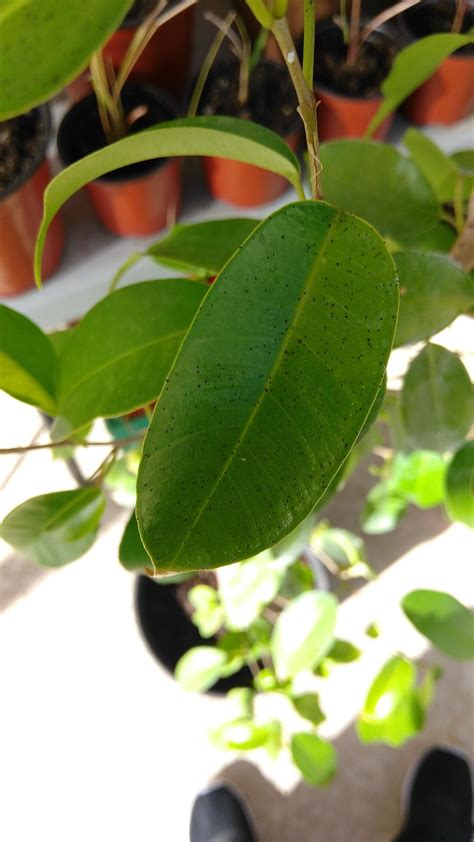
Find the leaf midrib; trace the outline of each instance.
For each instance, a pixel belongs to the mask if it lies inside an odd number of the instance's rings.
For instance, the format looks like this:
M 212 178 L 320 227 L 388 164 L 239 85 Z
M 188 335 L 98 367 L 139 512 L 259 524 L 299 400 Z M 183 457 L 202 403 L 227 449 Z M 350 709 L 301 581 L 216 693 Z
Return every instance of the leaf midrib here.
M 272 368 L 262 387 L 261 392 L 250 414 L 236 443 L 213 485 L 211 490 L 199 510 L 174 556 L 173 560 L 170 564 L 170 568 L 176 565 L 180 554 L 185 546 L 233 461 L 253 422 L 267 393 L 266 388 L 273 378 L 283 358 L 283 354 L 287 347 L 291 338 L 293 330 L 305 305 L 305 292 L 311 285 L 325 252 L 326 247 L 334 226 L 339 219 L 341 212 L 336 211 L 313 263 L 308 274 L 307 280 L 301 291 L 300 300 L 292 319 L 287 328 L 284 340 L 281 344 Z

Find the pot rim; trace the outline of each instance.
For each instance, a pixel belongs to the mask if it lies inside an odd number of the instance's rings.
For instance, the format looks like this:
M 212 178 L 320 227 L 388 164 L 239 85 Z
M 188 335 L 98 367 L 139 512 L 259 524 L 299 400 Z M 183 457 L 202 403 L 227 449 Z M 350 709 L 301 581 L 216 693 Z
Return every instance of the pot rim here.
M 117 175 L 122 167 L 103 175 L 88 183 L 93 184 L 122 185 L 148 178 L 150 174 L 174 160 L 174 155 L 162 158 L 153 158 L 136 163 L 147 165 L 145 172 L 133 176 L 127 175 L 123 176 Z M 125 86 L 124 92 L 145 91 L 172 113 L 169 118 L 156 124 L 157 126 L 176 119 L 180 116 L 180 108 L 173 98 L 166 92 L 156 86 L 149 84 L 133 82 Z M 72 165 L 75 161 L 67 162 L 61 150 L 64 149 L 64 137 L 69 124 L 73 119 L 70 115 L 97 102 L 94 91 L 72 105 L 64 115 L 59 126 L 57 134 L 57 145 L 59 158 L 65 167 Z
M 37 151 L 30 161 L 29 166 L 24 170 L 22 174 L 12 181 L 4 191 L 0 191 L 0 202 L 2 202 L 7 198 L 18 190 L 27 182 L 31 179 L 47 157 L 46 153 L 50 138 L 51 132 L 51 116 L 49 106 L 45 103 L 29 110 L 39 113 L 40 119 L 40 125 L 44 130 L 44 136 L 43 141 L 39 146 Z

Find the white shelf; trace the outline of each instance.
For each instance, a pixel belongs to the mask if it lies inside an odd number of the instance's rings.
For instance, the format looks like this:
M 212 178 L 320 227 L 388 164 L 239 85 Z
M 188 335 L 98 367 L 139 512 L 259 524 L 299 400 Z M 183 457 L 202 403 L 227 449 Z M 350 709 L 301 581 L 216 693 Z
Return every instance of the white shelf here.
M 112 277 L 120 266 L 132 253 L 145 250 L 159 235 L 143 238 L 118 238 L 105 231 L 97 220 L 86 196 L 83 191 L 68 202 L 62 212 L 66 237 L 65 249 L 60 266 L 54 276 L 46 282 L 42 290 L 35 289 L 15 298 L 4 299 L 4 303 L 25 314 L 44 329 L 54 329 L 80 317 L 107 293 Z M 290 190 L 275 203 L 255 209 L 237 209 L 223 203 L 213 201 L 205 190 L 198 163 L 187 161 L 184 179 L 183 210 L 179 222 L 189 222 L 229 216 L 245 216 L 263 218 L 285 202 L 291 201 L 294 194 Z M 423 131 L 448 153 L 472 146 L 474 137 L 474 119 L 470 118 L 449 128 L 431 127 Z M 150 261 L 143 260 L 129 271 L 124 281 L 130 283 L 170 275 Z M 398 144 L 408 124 L 399 117 L 392 131 L 391 142 Z

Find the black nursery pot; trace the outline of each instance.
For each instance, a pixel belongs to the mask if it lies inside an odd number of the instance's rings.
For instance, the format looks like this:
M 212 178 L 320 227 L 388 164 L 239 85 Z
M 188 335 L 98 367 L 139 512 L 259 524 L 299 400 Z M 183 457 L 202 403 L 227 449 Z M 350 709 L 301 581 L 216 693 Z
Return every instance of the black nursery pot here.
M 159 585 L 148 576 L 138 576 L 135 588 L 135 610 L 138 624 L 145 640 L 152 653 L 166 671 L 173 674 L 179 659 L 190 649 L 197 646 L 212 645 L 216 642 L 215 638 L 203 639 L 181 606 L 178 597 L 178 584 Z M 223 696 L 230 690 L 237 687 L 252 687 L 252 677 L 249 669 L 246 666 L 233 675 L 219 679 L 208 692 L 213 695 Z

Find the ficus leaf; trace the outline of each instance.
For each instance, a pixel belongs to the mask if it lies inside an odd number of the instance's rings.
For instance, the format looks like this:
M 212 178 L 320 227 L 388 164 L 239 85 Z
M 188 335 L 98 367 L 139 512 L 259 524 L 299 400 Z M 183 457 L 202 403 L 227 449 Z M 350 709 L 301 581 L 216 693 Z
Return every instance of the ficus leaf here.
M 291 752 L 293 760 L 307 782 L 313 786 L 320 787 L 328 785 L 334 777 L 337 767 L 337 754 L 332 744 L 311 733 L 299 733 L 294 735 L 291 741 Z
M 316 591 L 308 591 L 293 599 L 282 611 L 275 624 L 271 642 L 271 650 L 277 676 L 281 679 L 295 676 L 299 672 L 314 668 L 330 650 L 334 640 L 334 633 L 337 609 L 337 601 L 332 594 Z
M 396 747 L 401 745 L 420 731 L 424 721 L 424 710 L 416 691 L 416 669 L 413 663 L 402 657 L 396 655 L 384 665 L 371 686 L 356 726 L 359 738 L 363 743 L 380 742 Z
M 473 175 L 465 172 L 465 164 L 471 159 L 463 157 L 463 152 L 449 156 L 442 151 L 428 136 L 412 127 L 407 130 L 403 138 L 403 143 L 410 153 L 411 157 L 432 186 L 441 204 L 453 203 L 456 187 L 457 178 L 463 178 L 462 190 L 464 199 L 468 200 L 474 181 Z
M 188 650 L 177 663 L 175 671 L 175 676 L 178 682 L 188 691 L 205 692 L 223 675 L 228 658 L 227 653 L 217 648 L 210 646 L 200 646 Z
M 119 559 L 124 568 L 130 571 L 142 570 L 151 566 L 151 561 L 143 546 L 138 529 L 135 512 L 133 512 L 127 524 L 119 546 Z
M 52 414 L 56 412 L 56 392 L 57 358 L 53 347 L 48 337 L 30 320 L 16 311 L 0 303 L 0 388 L 19 400 L 40 408 Z
M 286 206 L 260 225 L 225 267 L 204 300 L 185 339 L 161 395 L 146 440 L 138 481 L 138 518 L 144 543 L 159 569 L 178 570 L 216 567 L 258 554 L 290 533 L 311 511 L 351 449 L 377 396 L 393 336 L 398 296 L 392 260 L 379 237 L 367 224 L 327 205 L 307 201 Z
M 447 512 L 452 520 L 462 522 L 474 529 L 474 441 L 468 441 L 457 450 L 454 455 L 447 471 L 445 489 L 445 501 Z
M 474 614 L 451 595 L 443 592 L 431 590 L 416 590 L 406 595 L 402 601 L 402 607 L 406 615 L 413 625 L 439 649 L 452 657 L 459 659 L 474 659 Z

